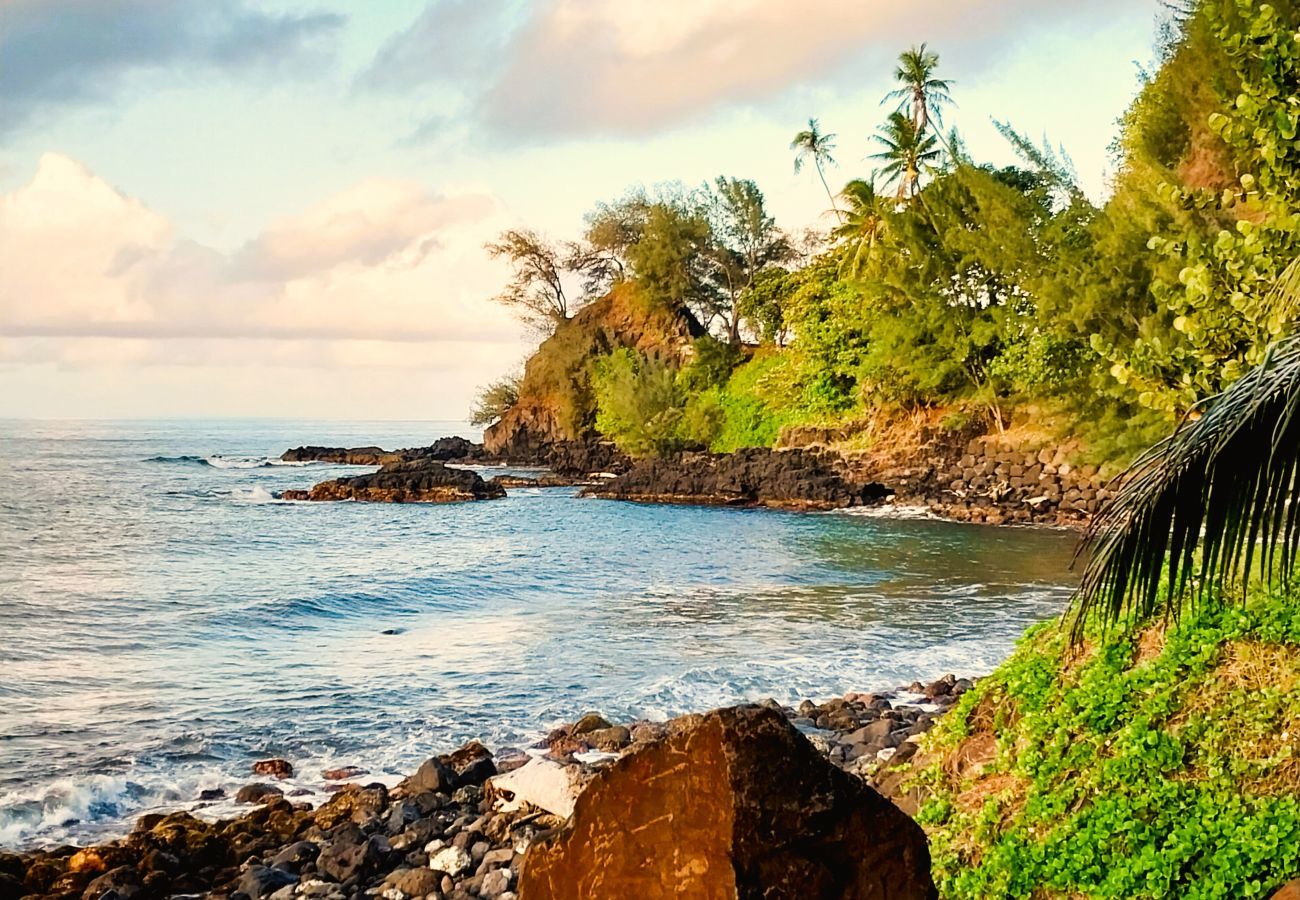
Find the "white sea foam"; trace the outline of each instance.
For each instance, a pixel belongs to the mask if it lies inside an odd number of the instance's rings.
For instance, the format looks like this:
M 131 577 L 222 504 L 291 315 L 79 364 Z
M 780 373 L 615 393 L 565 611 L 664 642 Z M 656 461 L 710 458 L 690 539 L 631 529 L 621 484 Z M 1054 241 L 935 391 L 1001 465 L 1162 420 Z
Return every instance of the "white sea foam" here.
M 869 518 L 896 520 L 908 520 L 925 519 L 936 520 L 940 518 L 931 512 L 928 507 L 919 505 L 902 505 L 891 503 L 885 503 L 877 506 L 853 507 L 833 511 L 834 514 L 855 516 Z
M 235 490 L 231 495 L 237 502 L 255 504 L 267 504 L 286 503 L 290 502 L 281 499 L 264 487 L 255 484 L 252 488 Z
M 288 461 L 272 457 L 230 457 L 218 455 L 203 457 L 203 461 L 213 468 L 222 469 L 248 469 L 272 467 L 303 467 L 316 464 L 315 461 Z

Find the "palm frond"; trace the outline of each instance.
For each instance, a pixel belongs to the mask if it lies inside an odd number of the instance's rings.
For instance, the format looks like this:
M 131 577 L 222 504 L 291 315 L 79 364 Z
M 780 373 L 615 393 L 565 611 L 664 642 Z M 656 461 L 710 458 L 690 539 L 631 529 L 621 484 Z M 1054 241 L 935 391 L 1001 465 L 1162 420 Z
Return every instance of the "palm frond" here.
M 1270 581 L 1288 578 L 1300 555 L 1300 334 L 1273 344 L 1262 363 L 1220 394 L 1196 405 L 1172 435 L 1146 452 L 1117 480 L 1118 492 L 1093 521 L 1078 551 L 1090 556 L 1074 601 L 1074 636 L 1078 640 L 1087 617 L 1098 611 L 1105 622 L 1138 621 L 1158 614 L 1175 619 L 1189 597 L 1197 603 L 1258 567 Z

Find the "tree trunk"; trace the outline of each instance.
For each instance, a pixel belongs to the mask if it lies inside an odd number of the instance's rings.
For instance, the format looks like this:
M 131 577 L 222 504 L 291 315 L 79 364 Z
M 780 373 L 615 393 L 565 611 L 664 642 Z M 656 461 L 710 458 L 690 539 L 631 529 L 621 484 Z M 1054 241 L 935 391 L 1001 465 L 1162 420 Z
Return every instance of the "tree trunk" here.
M 840 223 L 843 224 L 844 218 L 836 203 L 833 195 L 825 178 L 822 166 L 819 160 L 815 160 L 816 167 L 820 178 L 827 193 L 833 209 Z

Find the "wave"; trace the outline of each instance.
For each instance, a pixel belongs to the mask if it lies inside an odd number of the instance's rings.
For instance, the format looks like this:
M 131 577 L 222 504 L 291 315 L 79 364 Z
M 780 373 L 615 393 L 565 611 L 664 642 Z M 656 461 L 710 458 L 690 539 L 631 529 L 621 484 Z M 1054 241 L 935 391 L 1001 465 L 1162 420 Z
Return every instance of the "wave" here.
M 284 500 L 277 494 L 259 485 L 256 485 L 248 489 L 233 491 L 230 496 L 237 502 L 251 504 L 290 504 L 295 501 Z
M 215 455 L 208 456 L 190 455 L 156 456 L 148 458 L 145 462 L 180 465 L 203 466 L 219 469 L 251 469 L 277 467 L 289 467 L 297 468 L 319 464 L 314 461 L 288 461 L 273 457 L 246 457 Z
M 13 792 L 0 797 L 0 846 L 16 846 L 32 835 L 70 835 L 79 827 L 84 828 L 95 823 L 120 819 L 128 810 L 138 806 L 144 789 L 123 778 L 106 775 L 93 775 L 83 779 L 62 778 L 35 790 Z

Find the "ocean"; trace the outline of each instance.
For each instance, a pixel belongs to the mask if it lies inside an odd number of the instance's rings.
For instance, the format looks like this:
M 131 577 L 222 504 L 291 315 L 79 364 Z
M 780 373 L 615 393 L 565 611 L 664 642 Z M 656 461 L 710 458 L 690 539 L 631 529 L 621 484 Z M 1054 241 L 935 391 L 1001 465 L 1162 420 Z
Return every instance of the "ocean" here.
M 873 515 L 642 505 L 579 498 L 575 489 L 514 489 L 505 500 L 453 505 L 312 504 L 279 502 L 277 492 L 363 469 L 278 463 L 283 450 L 299 444 L 417 446 L 450 434 L 479 437 L 463 424 L 442 422 L 180 421 L 6 421 L 0 421 L 0 848 L 86 842 L 118 835 L 144 810 L 193 806 L 200 790 L 247 784 L 254 759 L 283 755 L 298 769 L 288 785 L 318 795 L 325 767 L 356 764 L 391 782 L 429 756 L 476 737 L 496 748 L 527 746 L 556 724 L 595 709 L 612 719 L 656 718 L 769 696 L 786 703 L 992 670 L 1026 627 L 1060 612 L 1071 590 L 1072 534 Z M 200 814 L 232 812 L 219 803 Z

